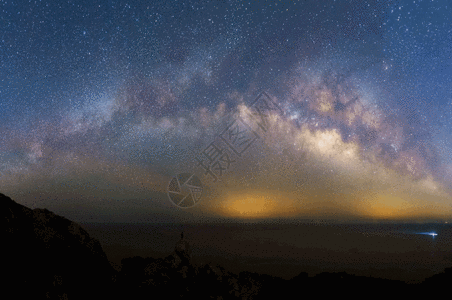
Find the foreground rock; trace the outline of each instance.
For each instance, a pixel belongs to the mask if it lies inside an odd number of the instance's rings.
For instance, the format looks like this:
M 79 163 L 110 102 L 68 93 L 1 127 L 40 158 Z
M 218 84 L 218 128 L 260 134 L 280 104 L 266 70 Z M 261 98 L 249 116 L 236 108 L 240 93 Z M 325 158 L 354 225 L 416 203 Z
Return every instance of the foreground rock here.
M 9 299 L 101 299 L 109 296 L 112 291 L 112 280 L 114 272 L 99 242 L 93 238 L 77 224 L 63 217 L 57 215 L 45 209 L 30 209 L 15 202 L 7 196 L 0 194 L 0 229 L 3 252 L 2 272 L 6 278 L 2 280 L 2 295 L 11 295 Z
M 370 295 L 374 296 L 413 297 L 431 296 L 445 292 L 452 281 L 452 268 L 447 269 L 442 273 L 434 276 L 417 285 L 409 285 L 403 282 L 355 276 L 344 273 L 323 273 L 311 278 L 304 272 L 289 280 L 249 272 L 233 273 L 213 263 L 198 265 L 192 263 L 190 245 L 182 236 L 173 253 L 163 258 L 149 258 L 135 257 L 123 259 L 120 273 L 113 270 L 98 241 L 92 238 L 77 224 L 44 209 L 29 209 L 0 194 L 0 236 L 3 248 L 2 265 L 3 278 L 1 282 L 2 292 L 0 299 L 173 299 L 183 298 L 204 299 L 291 299 L 312 295 L 323 297 L 344 295 L 348 297 L 356 298 Z
M 148 299 L 153 296 L 164 295 L 168 299 L 184 298 L 203 299 L 262 299 L 272 296 L 288 295 L 289 282 L 279 278 L 248 272 L 242 272 L 238 274 L 231 273 L 222 267 L 214 264 L 206 264 L 201 266 L 190 265 L 188 269 L 180 263 L 177 257 L 173 255 L 158 259 L 137 257 L 122 259 L 122 269 L 118 277 L 118 283 L 122 290 L 120 294 L 123 299 Z

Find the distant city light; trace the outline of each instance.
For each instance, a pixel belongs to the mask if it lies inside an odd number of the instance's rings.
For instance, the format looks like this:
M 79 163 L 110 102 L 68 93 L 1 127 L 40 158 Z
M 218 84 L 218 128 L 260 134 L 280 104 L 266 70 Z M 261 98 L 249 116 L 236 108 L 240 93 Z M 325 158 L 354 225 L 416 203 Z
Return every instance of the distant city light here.
M 437 233 L 433 232 L 424 232 L 422 233 L 417 233 L 420 234 L 427 235 L 431 235 L 433 238 L 438 235 Z

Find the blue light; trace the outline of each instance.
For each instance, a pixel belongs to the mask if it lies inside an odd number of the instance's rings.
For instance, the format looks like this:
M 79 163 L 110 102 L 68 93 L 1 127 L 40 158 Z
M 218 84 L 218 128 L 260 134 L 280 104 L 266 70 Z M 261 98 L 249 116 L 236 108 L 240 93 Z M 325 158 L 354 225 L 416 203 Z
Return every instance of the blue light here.
M 422 232 L 424 233 L 419 233 L 417 234 L 431 235 L 433 238 L 438 235 L 439 234 L 437 234 L 434 232 Z

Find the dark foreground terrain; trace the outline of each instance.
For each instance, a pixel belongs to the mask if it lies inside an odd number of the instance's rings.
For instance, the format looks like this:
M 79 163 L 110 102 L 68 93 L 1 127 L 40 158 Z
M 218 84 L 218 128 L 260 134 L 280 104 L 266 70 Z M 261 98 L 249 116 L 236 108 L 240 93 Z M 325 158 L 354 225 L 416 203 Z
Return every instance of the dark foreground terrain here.
M 119 272 L 111 266 L 99 242 L 91 237 L 82 227 L 45 209 L 29 209 L 0 194 L 0 230 L 3 252 L 1 290 L 2 294 L 1 299 L 165 299 L 182 298 L 207 299 L 268 299 L 277 297 L 290 298 L 300 298 L 313 295 L 318 296 L 338 296 L 344 293 L 347 297 L 386 296 L 431 296 L 447 292 L 452 281 L 452 268 L 448 268 L 444 272 L 427 279 L 422 284 L 408 284 L 404 282 L 356 276 L 343 273 L 323 273 L 310 278 L 306 273 L 301 273 L 290 280 L 249 272 L 235 273 L 228 271 L 229 267 L 210 264 L 197 265 L 192 262 L 185 263 L 182 251 L 176 251 L 161 259 L 136 257 L 123 259 Z

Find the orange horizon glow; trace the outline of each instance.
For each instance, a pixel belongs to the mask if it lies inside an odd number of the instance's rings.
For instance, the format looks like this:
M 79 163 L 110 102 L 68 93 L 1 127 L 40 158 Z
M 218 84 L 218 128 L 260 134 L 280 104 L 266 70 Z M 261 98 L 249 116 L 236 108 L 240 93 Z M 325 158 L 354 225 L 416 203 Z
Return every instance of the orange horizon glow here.
M 341 195 L 335 198 L 330 195 L 317 195 L 320 197 L 306 197 L 300 200 L 296 195 L 282 194 L 278 191 L 258 190 L 254 189 L 229 192 L 225 198 L 219 199 L 220 205 L 215 208 L 211 207 L 211 211 L 223 217 L 245 219 L 251 220 L 261 218 L 307 218 L 344 219 L 350 218 L 367 219 L 376 221 L 418 219 L 432 218 L 439 219 L 448 219 L 448 209 L 432 199 L 430 203 L 416 199 L 408 199 L 404 195 L 381 194 L 377 193 L 370 197 L 351 195 Z
M 252 191 L 246 191 L 230 193 L 225 200 L 224 200 L 220 209 L 220 214 L 224 216 L 231 217 L 247 218 L 251 219 L 255 218 L 268 217 L 282 216 L 286 217 L 295 215 L 296 211 L 292 201 L 287 197 L 279 195 L 275 192 L 251 190 Z

